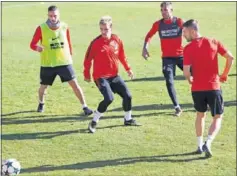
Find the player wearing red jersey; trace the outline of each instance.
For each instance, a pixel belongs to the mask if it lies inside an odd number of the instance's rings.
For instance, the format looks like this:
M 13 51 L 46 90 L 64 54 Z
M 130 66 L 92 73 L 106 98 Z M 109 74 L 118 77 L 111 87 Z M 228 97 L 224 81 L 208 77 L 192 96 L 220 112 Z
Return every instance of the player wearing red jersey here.
M 162 19 L 155 22 L 150 30 L 146 35 L 142 53 L 142 56 L 147 60 L 150 55 L 148 51 L 148 46 L 149 42 L 154 35 L 154 34 L 158 32 L 160 39 L 162 54 L 162 61 L 163 69 L 162 69 L 166 82 L 166 86 L 170 97 L 174 106 L 176 116 L 180 116 L 182 112 L 181 108 L 179 104 L 176 96 L 176 92 L 174 86 L 174 79 L 176 67 L 176 64 L 182 71 L 183 69 L 183 58 L 182 35 L 182 26 L 183 22 L 182 19 L 173 16 L 172 11 L 173 13 L 173 10 L 171 2 L 162 2 L 160 6 L 161 6 L 161 13 L 163 18 Z
M 194 106 L 197 112 L 196 117 L 196 121 L 195 125 L 196 129 L 196 134 L 198 142 L 198 146 L 197 153 L 201 154 L 204 151 L 207 157 L 212 157 L 211 144 L 221 127 L 221 123 L 224 110 L 224 106 L 220 82 L 224 82 L 227 81 L 228 75 L 233 62 L 233 56 L 220 42 L 215 39 L 200 36 L 198 24 L 196 20 L 191 19 L 187 21 L 183 25 L 183 34 L 189 43 L 184 49 L 184 74 L 187 79 L 191 85 L 192 97 L 194 102 Z M 211 114 L 213 117 L 212 123 L 209 129 L 208 136 L 204 145 L 203 142 L 203 136 L 207 106 L 211 107 L 210 108 Z M 218 53 L 226 59 L 225 67 L 223 73 L 219 75 L 218 64 Z M 192 77 L 190 71 L 190 67 L 192 67 Z
M 99 23 L 101 34 L 91 42 L 86 53 L 84 61 L 84 75 L 85 81 L 90 82 L 91 78 L 90 69 L 93 63 L 93 78 L 96 85 L 100 91 L 104 98 L 99 104 L 98 108 L 94 113 L 94 118 L 89 124 L 88 130 L 93 133 L 96 131 L 96 126 L 100 118 L 107 109 L 107 108 L 112 102 L 114 98 L 112 93 L 116 93 L 122 97 L 123 101 L 123 109 L 125 112 L 124 121 L 124 125 L 137 125 L 136 121 L 132 118 L 131 114 L 132 102 L 132 97 L 124 81 L 118 74 L 118 65 L 120 61 L 130 77 L 133 78 L 133 73 L 130 66 L 128 65 L 123 46 L 122 40 L 116 35 L 112 33 L 112 18 L 109 16 L 105 16 L 101 18 Z

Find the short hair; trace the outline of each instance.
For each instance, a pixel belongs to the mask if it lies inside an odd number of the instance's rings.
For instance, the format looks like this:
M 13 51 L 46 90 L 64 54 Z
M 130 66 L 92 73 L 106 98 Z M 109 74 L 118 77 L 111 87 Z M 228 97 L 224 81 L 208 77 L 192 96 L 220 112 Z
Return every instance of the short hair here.
M 112 17 L 108 16 L 102 16 L 99 22 L 99 24 L 107 24 L 112 25 Z
M 172 6 L 172 2 L 169 2 L 165 1 L 161 3 L 160 5 L 161 9 L 163 6 Z
M 189 27 L 195 30 L 196 31 L 200 30 L 199 29 L 198 21 L 193 19 L 191 19 L 187 21 L 183 24 L 183 27 L 187 27 L 188 28 Z
M 50 11 L 54 11 L 58 10 L 57 6 L 53 5 L 48 7 L 48 13 Z

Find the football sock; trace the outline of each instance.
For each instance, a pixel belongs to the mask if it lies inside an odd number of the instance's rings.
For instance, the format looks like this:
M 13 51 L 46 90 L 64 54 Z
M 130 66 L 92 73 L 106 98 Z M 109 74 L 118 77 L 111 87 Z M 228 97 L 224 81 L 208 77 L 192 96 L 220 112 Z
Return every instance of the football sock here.
M 85 104 L 82 105 L 82 108 L 88 107 L 87 106 L 86 102 Z
M 124 117 L 126 121 L 128 121 L 132 119 L 131 115 L 132 111 L 131 110 L 126 112 L 125 111 L 125 116 Z
M 198 146 L 201 150 L 202 149 L 203 141 L 203 136 L 198 136 L 197 138 Z
M 99 112 L 96 110 L 94 113 L 93 121 L 98 122 L 100 118 L 103 114 Z

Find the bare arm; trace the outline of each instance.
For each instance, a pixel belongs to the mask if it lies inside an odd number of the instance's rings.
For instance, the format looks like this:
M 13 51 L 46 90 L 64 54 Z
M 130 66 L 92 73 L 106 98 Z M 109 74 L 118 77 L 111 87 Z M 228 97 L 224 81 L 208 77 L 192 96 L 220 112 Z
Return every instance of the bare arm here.
M 184 65 L 183 70 L 184 75 L 187 80 L 188 80 L 189 84 L 192 84 L 193 80 L 193 77 L 191 75 L 191 71 L 190 70 L 191 66 L 189 65 Z
M 228 51 L 222 56 L 226 59 L 226 62 L 225 67 L 223 72 L 220 76 L 220 81 L 223 82 L 227 81 L 228 77 L 228 75 L 232 66 L 234 58 L 232 54 Z

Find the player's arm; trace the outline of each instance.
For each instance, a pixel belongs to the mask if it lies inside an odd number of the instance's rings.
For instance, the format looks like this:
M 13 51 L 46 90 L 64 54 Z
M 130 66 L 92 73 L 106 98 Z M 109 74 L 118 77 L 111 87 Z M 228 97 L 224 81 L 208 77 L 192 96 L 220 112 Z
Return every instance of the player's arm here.
M 134 76 L 130 66 L 129 66 L 124 50 L 123 43 L 120 39 L 119 47 L 119 51 L 118 56 L 121 63 L 128 74 L 128 75 L 132 80 Z
M 42 52 L 44 48 L 41 46 L 37 44 L 39 43 L 37 42 L 42 41 L 42 37 L 41 28 L 38 26 L 35 32 L 31 42 L 30 44 L 30 48 L 35 51 Z
M 147 34 L 145 38 L 144 45 L 143 44 L 142 56 L 145 57 L 143 58 L 147 60 L 148 56 L 149 58 L 150 56 L 148 51 L 149 43 L 151 39 L 158 30 L 158 22 L 155 22 L 150 30 Z
M 92 63 L 93 57 L 93 42 L 91 42 L 91 44 L 89 46 L 85 55 L 84 62 L 84 73 L 83 71 L 84 75 L 84 80 L 88 82 L 92 81 L 91 80 L 91 76 L 90 71 Z
M 220 75 L 220 81 L 223 82 L 227 81 L 228 80 L 228 76 L 231 68 L 232 67 L 234 58 L 230 51 L 227 51 L 223 56 L 226 60 L 226 61 L 223 73 Z
M 183 61 L 183 73 L 186 79 L 188 80 L 189 84 L 192 84 L 193 80 L 193 78 L 191 74 L 191 59 L 190 50 L 187 50 L 189 49 L 185 47 L 184 49 L 183 58 L 184 56 Z
M 68 27 L 66 32 L 67 34 L 68 45 L 69 44 L 70 53 L 72 56 L 72 46 L 70 36 L 69 28 Z

